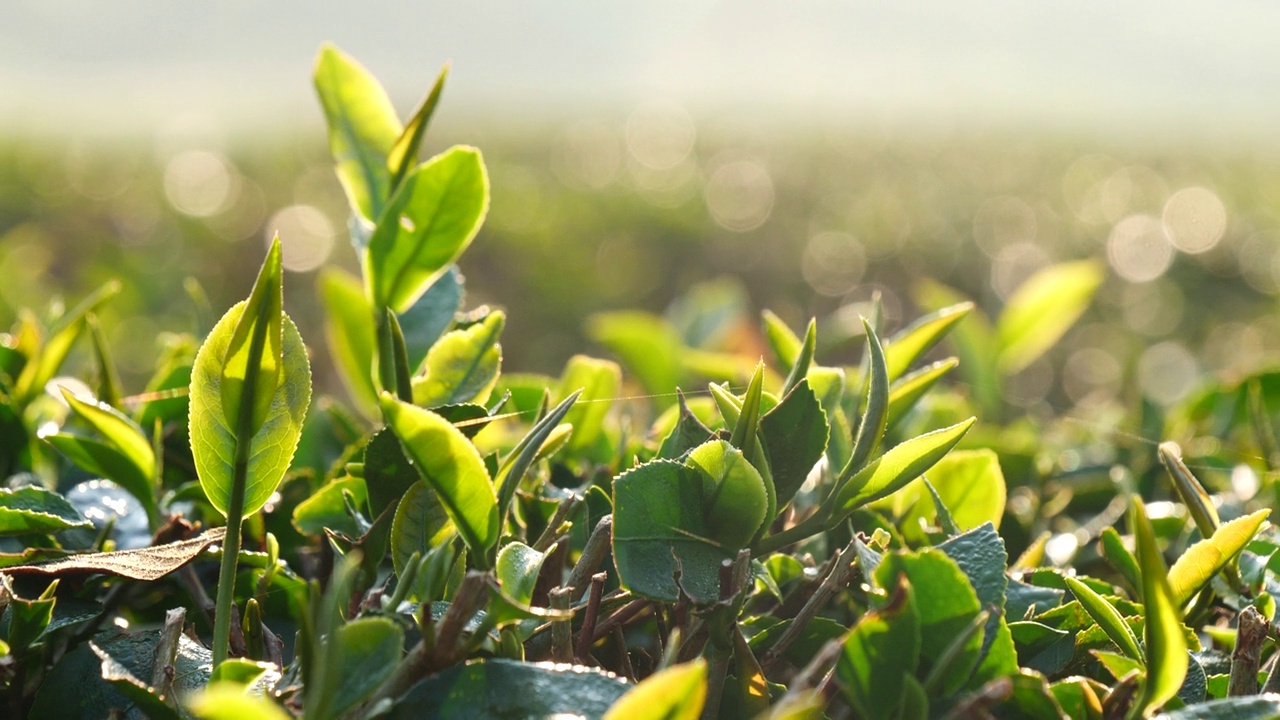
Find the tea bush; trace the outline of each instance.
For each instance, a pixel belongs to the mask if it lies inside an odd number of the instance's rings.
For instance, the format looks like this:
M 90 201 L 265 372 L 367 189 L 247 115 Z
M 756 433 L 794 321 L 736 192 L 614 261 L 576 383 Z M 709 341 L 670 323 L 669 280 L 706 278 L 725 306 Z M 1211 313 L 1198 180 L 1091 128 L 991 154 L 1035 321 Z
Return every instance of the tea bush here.
M 313 395 L 311 352 L 287 312 L 281 241 L 272 242 L 249 294 L 200 334 L 169 337 L 141 391 L 126 391 L 98 315 L 121 290 L 113 280 L 73 307 L 21 312 L 0 347 L 0 457 L 7 479 L 0 493 L 1 673 L 9 717 L 399 718 L 418 717 L 788 718 L 1071 717 L 1280 717 L 1279 683 L 1272 625 L 1279 539 L 1267 523 L 1280 447 L 1273 425 L 1280 376 L 1265 372 L 1206 388 L 1167 414 L 1143 404 L 1131 419 L 1019 416 L 1001 386 L 1058 342 L 1087 310 L 1105 276 L 1094 259 L 1055 264 L 1031 276 L 990 319 L 956 290 L 934 283 L 916 289 L 929 313 L 892 333 L 877 302 L 862 320 L 860 364 L 825 364 L 816 321 L 799 330 L 765 311 L 753 352 L 727 352 L 709 341 L 725 313 L 713 294 L 682 299 L 683 326 L 645 311 L 597 312 L 588 331 L 615 359 L 572 356 L 558 376 L 503 372 L 504 311 L 464 305 L 465 281 L 457 265 L 486 218 L 491 185 L 480 150 L 460 145 L 418 161 L 447 73 L 404 123 L 372 76 L 337 48 L 322 48 L 314 74 L 361 273 L 330 269 L 318 276 L 326 348 L 349 399 Z M 65 375 L 74 347 L 87 348 L 87 372 Z M 959 366 L 970 382 L 947 380 Z

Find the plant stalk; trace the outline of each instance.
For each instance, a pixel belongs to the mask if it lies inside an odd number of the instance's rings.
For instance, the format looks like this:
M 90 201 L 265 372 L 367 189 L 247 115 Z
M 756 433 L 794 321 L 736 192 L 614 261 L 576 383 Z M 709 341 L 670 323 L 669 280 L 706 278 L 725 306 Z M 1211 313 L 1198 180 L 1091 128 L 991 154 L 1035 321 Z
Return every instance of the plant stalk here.
M 227 516 L 226 534 L 223 540 L 223 554 L 218 582 L 212 653 L 212 664 L 215 669 L 227 658 L 228 653 L 236 571 L 241 542 L 241 529 L 248 468 L 249 444 L 237 436 L 236 455 L 233 473 L 233 480 Z M 252 383 L 251 379 L 246 381 L 246 387 Z

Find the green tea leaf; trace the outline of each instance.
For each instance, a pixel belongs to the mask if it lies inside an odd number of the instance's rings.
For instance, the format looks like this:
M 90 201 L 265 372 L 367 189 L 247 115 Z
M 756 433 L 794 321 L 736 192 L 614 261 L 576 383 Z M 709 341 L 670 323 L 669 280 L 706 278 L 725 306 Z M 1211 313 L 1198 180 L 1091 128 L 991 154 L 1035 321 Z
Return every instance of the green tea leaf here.
M 781 369 L 789 373 L 792 369 L 802 350 L 802 341 L 786 324 L 785 322 L 770 310 L 766 309 L 762 312 L 764 335 Z
M 594 445 L 603 431 L 604 420 L 614 398 L 620 395 L 622 380 L 621 368 L 614 362 L 576 354 L 569 359 L 559 380 L 556 396 L 562 399 L 577 391 L 581 391 L 577 401 L 563 421 L 573 426 L 574 430 L 568 446 L 571 451 L 581 451 Z
M 989 449 L 953 451 L 936 463 L 928 473 L 929 480 L 950 512 L 953 519 L 962 531 L 974 528 L 988 522 L 999 528 L 1005 510 L 1006 500 L 1006 483 L 996 453 Z
M 439 720 L 505 720 L 528 717 L 551 718 L 559 716 L 598 718 L 631 687 L 613 674 L 585 666 L 542 663 L 529 663 L 497 658 L 490 658 L 454 665 L 418 683 L 394 703 L 388 720 L 421 720 L 426 707 Z
M 25 406 L 45 389 L 48 382 L 55 376 L 70 353 L 75 342 L 86 326 L 87 316 L 103 303 L 118 294 L 122 284 L 116 280 L 112 280 L 96 290 L 58 320 L 50 330 L 48 339 L 40 346 L 38 352 L 26 362 L 14 382 L 12 395 L 16 398 L 18 406 Z M 32 328 L 37 334 L 36 323 L 32 319 Z
M 816 345 L 816 321 L 811 320 L 807 327 L 803 343 L 795 356 L 788 374 L 783 384 L 781 394 L 787 394 L 803 380 L 807 377 L 811 366 Z
M 399 314 L 398 319 L 403 330 L 410 367 L 417 373 L 423 370 L 428 352 L 453 323 L 464 299 L 464 279 L 456 265 L 452 265 L 436 279 L 409 309 Z
M 896 446 L 858 472 L 840 491 L 835 500 L 836 518 L 846 515 L 857 507 L 893 493 L 932 467 L 955 446 L 976 420 L 972 418 L 952 426 L 934 431 L 906 441 Z
M 498 555 L 494 571 L 503 592 L 506 596 L 524 605 L 528 605 L 532 599 L 539 573 L 547 555 L 519 542 L 511 542 L 504 546 Z
M 282 369 L 279 382 L 272 395 L 268 415 L 251 437 L 239 439 L 250 444 L 244 507 L 246 515 L 258 512 L 275 491 L 289 466 L 300 437 L 310 399 L 311 375 L 306 349 L 293 322 L 285 315 L 282 319 L 283 338 Z M 223 362 L 233 331 L 248 304 L 241 302 L 231 308 L 215 326 L 197 354 L 190 389 L 190 431 L 192 450 L 201 485 L 213 506 L 225 515 L 229 507 L 236 442 L 235 429 L 228 424 L 222 401 Z
M 366 298 L 360 280 L 339 269 L 326 266 L 320 270 L 317 279 L 317 293 L 324 309 L 324 328 L 330 355 L 348 392 L 367 416 L 375 413 L 377 393 L 373 380 L 374 345 L 373 310 Z
M 1226 698 L 1188 706 L 1157 716 L 1161 720 L 1275 720 L 1280 717 L 1280 698 L 1273 694 L 1259 696 Z
M 719 569 L 721 561 L 733 557 L 738 549 L 727 547 L 711 538 L 703 509 L 703 478 L 698 470 L 672 461 L 658 460 L 628 470 L 614 479 L 614 511 L 613 550 L 621 584 L 636 594 L 658 600 L 676 602 L 682 590 L 698 603 L 713 603 L 719 596 Z M 674 577 L 680 575 L 679 585 Z
M 1169 569 L 1168 578 L 1174 601 L 1180 607 L 1191 600 L 1204 586 L 1251 542 L 1269 516 L 1270 510 L 1263 509 L 1220 525 L 1209 538 L 1201 540 L 1187 549 Z
M 1063 336 L 1087 308 L 1105 276 L 1103 265 L 1094 259 L 1054 265 L 1039 271 L 1020 285 L 1007 302 L 996 327 L 1000 351 L 998 363 L 1004 373 L 1013 374 L 1031 364 Z
M 242 687 L 235 683 L 222 682 L 211 684 L 187 701 L 186 707 L 197 716 L 206 720 L 291 720 L 292 716 L 265 697 L 247 694 Z
M 940 550 L 930 548 L 917 553 L 898 552 L 886 554 L 874 573 L 876 581 L 883 587 L 895 587 L 898 576 L 905 575 L 911 585 L 914 604 L 919 618 L 920 638 L 919 655 L 921 672 L 926 673 L 945 655 L 954 638 L 960 635 L 978 618 L 981 608 L 978 598 L 967 577 L 953 560 Z M 980 659 L 983 641 L 975 634 L 958 654 L 953 652 L 952 668 L 941 681 L 942 693 L 949 694 L 963 685 Z
M 588 321 L 587 330 L 591 339 L 607 348 L 619 357 L 628 370 L 637 378 L 649 393 L 668 393 L 681 384 L 683 377 L 683 365 L 681 359 L 684 345 L 679 334 L 669 322 L 655 315 L 638 311 L 617 311 L 593 315 Z
M 1180 447 L 1175 442 L 1162 442 L 1158 448 L 1158 457 L 1168 472 L 1173 482 L 1174 488 L 1188 510 L 1202 536 L 1207 538 L 1214 534 L 1221 522 L 1214 504 L 1209 494 L 1183 461 Z
M 1086 585 L 1069 576 L 1063 576 L 1068 588 L 1086 611 L 1127 657 L 1139 663 L 1145 661 L 1137 639 L 1132 630 L 1115 607 L 1104 598 Z
M 700 718 L 707 691 L 707 668 L 704 660 L 699 659 L 670 667 L 655 673 L 630 690 L 615 703 L 604 716 L 603 720 L 696 720 Z
M 271 410 L 284 368 L 283 352 L 284 332 L 282 269 L 282 253 L 278 235 L 273 242 L 245 307 L 235 322 L 228 342 L 219 359 L 221 363 L 219 389 L 225 422 L 234 432 L 252 435 L 261 428 Z
M 153 491 L 157 481 L 155 454 L 151 442 L 141 427 L 115 408 L 90 398 L 80 398 L 63 388 L 62 395 L 73 411 L 93 428 L 124 463 L 114 462 L 107 463 L 114 474 L 104 476 L 118 483 L 136 497 L 148 511 L 149 517 L 158 518 Z
M 313 535 L 324 535 L 325 529 L 340 532 L 351 537 L 358 537 L 364 533 L 348 512 L 345 496 L 353 498 L 358 508 L 366 507 L 368 501 L 365 479 L 348 477 L 337 479 L 323 486 L 295 507 L 292 522 L 301 533 Z
M 884 351 L 888 377 L 891 381 L 902 377 L 911 366 L 943 338 L 957 324 L 973 311 L 974 305 L 970 301 L 943 308 L 922 317 L 896 333 L 884 342 Z
M 501 364 L 501 346 L 498 341 L 505 323 L 505 314 L 500 311 L 492 311 L 483 321 L 463 330 L 456 330 L 445 334 L 428 352 L 424 367 L 424 374 L 413 378 L 414 404 L 426 407 L 471 402 L 485 403 L 497 380 Z
M 532 465 L 578 399 L 580 393 L 574 392 L 539 420 L 517 444 L 507 456 L 496 475 L 495 485 L 498 493 L 498 510 L 500 518 L 505 518 L 516 491 L 528 470 Z
M 1132 501 L 1130 523 L 1136 539 L 1138 563 L 1141 569 L 1145 623 L 1144 632 L 1147 672 L 1140 703 L 1143 714 L 1148 715 L 1176 696 L 1186 676 L 1188 659 L 1186 642 L 1179 606 L 1170 587 L 1163 559 L 1157 544 L 1154 531 L 1141 500 L 1135 496 Z
M 1139 591 L 1141 587 L 1140 572 L 1136 560 L 1133 555 L 1125 546 L 1121 538 L 1114 528 L 1108 527 L 1103 529 L 1100 537 L 1102 554 L 1107 561 L 1124 579 L 1133 591 Z M 1141 597 L 1139 592 L 1135 597 Z
M 760 421 L 761 438 L 772 476 L 779 508 L 784 507 L 792 500 L 826 450 L 830 432 L 826 414 L 805 378 L 789 392 L 780 403 L 762 417 Z
M 89 438 L 67 433 L 56 433 L 42 438 L 65 456 L 78 467 L 94 475 L 114 481 L 140 502 L 150 518 L 159 518 L 154 493 L 154 477 L 143 476 L 133 461 L 116 448 L 105 443 Z
M 0 488 L 0 536 L 55 533 L 74 528 L 91 528 L 92 524 L 87 520 L 62 496 L 41 487 L 28 485 L 18 488 Z
M 497 497 L 483 461 L 475 447 L 461 432 L 436 413 L 400 401 L 383 392 L 382 408 L 388 424 L 400 440 L 407 457 L 411 459 L 424 482 L 431 486 L 481 567 L 487 567 L 490 550 L 498 540 L 499 524 Z
M 387 155 L 387 170 L 392 174 L 391 187 L 396 188 L 415 163 L 418 156 L 420 146 L 428 125 L 437 105 L 451 66 L 447 62 L 440 72 L 432 88 L 415 111 Z
M 875 455 L 883 438 L 886 425 L 889 399 L 889 378 L 885 354 L 869 321 L 864 318 L 863 322 L 866 334 L 868 365 L 864 410 L 854 443 L 852 456 L 842 471 L 838 484 L 843 484 L 856 472 L 865 467 L 865 462 Z
M 336 171 L 353 211 L 369 221 L 377 220 L 390 193 L 390 173 L 387 168 L 389 155 L 402 131 L 401 124 L 386 93 L 376 79 L 361 65 L 334 46 L 326 44 L 321 50 L 314 67 L 314 81 L 328 124 L 330 151 L 337 165 Z
M 402 576 L 412 555 L 417 553 L 424 558 L 429 551 L 446 543 L 457 531 L 444 506 L 430 487 L 418 481 L 405 492 L 398 505 L 393 522 L 391 545 L 392 560 L 398 576 Z
M 399 625 L 386 618 L 366 617 L 354 620 L 338 627 L 332 637 L 326 639 L 327 661 L 324 665 L 324 677 L 319 679 L 319 692 L 308 696 L 307 717 L 322 720 L 338 717 L 367 698 L 391 675 L 403 652 L 403 631 Z
M 722 440 L 714 440 L 695 448 L 684 464 L 698 472 L 702 482 L 702 508 L 707 538 L 735 550 L 747 546 L 763 523 L 768 521 L 769 500 L 764 480 L 739 449 Z
M 903 699 L 905 678 L 914 676 L 919 660 L 921 645 L 921 623 L 913 598 L 912 587 L 905 575 L 899 575 L 888 602 L 884 606 L 865 613 L 843 642 L 843 651 L 836 664 L 836 677 L 847 701 L 860 717 L 870 720 L 893 720 Z
M 399 313 L 408 310 L 428 288 L 466 249 L 481 226 L 489 205 L 489 182 L 480 153 L 476 148 L 456 146 L 424 163 L 407 175 L 380 215 L 366 251 L 366 272 L 375 308 L 387 307 Z
M 918 402 L 922 397 L 959 364 L 957 358 L 949 358 L 931 364 L 898 379 L 889 387 L 889 399 L 886 424 L 886 429 L 892 429 Z
M 947 339 L 960 361 L 960 371 L 968 382 L 975 398 L 991 420 L 996 420 L 1003 406 L 1002 378 L 997 366 L 998 347 L 990 320 L 979 310 L 973 310 L 967 320 L 953 328 Z M 937 282 L 925 279 L 917 282 L 913 288 L 912 296 L 916 303 L 924 309 L 939 309 L 970 301 L 954 290 Z

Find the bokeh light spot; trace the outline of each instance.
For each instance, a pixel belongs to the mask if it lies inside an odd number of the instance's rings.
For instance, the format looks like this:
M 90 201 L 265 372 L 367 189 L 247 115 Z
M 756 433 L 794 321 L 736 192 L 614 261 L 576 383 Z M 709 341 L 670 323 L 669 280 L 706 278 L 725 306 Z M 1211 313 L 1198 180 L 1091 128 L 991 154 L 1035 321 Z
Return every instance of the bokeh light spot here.
M 276 234 L 280 235 L 282 254 L 282 262 L 285 269 L 294 272 L 306 272 L 314 270 L 324 263 L 332 251 L 335 233 L 332 223 L 319 209 L 308 205 L 293 205 L 280 210 L 271 217 L 266 226 L 265 241 L 268 245 Z

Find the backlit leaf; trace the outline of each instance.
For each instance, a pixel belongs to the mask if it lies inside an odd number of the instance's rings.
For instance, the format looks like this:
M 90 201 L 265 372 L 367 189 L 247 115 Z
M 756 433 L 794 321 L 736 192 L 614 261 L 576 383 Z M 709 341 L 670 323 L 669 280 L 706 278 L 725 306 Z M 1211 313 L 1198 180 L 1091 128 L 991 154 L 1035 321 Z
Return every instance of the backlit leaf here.
M 764 480 L 759 473 L 746 459 L 742 452 L 725 441 L 715 439 L 696 448 L 690 453 L 685 464 L 698 472 L 702 482 L 702 508 L 706 531 L 710 539 L 735 550 L 746 546 L 764 522 L 768 520 L 769 499 Z
M 945 336 L 953 327 L 967 316 L 974 308 L 973 303 L 965 302 L 940 309 L 922 317 L 896 333 L 885 341 L 884 350 L 889 380 L 893 381 L 903 376 L 910 367 Z
M 487 566 L 488 551 L 497 543 L 499 528 L 497 497 L 483 461 L 474 445 L 456 428 L 438 414 L 397 400 L 384 392 L 382 396 L 382 408 L 388 424 L 400 440 L 406 455 L 411 459 L 424 482 L 431 486 L 480 566 Z
M 707 693 L 707 672 L 705 660 L 699 659 L 670 667 L 655 673 L 630 690 L 617 701 L 604 716 L 604 720 L 696 720 L 700 717 Z
M 0 536 L 54 533 L 73 528 L 89 528 L 93 526 L 62 496 L 38 486 L 25 486 L 17 488 L 0 488 Z
M 479 150 L 470 147 L 456 146 L 420 165 L 407 175 L 380 215 L 366 251 L 366 270 L 375 308 L 387 307 L 399 313 L 408 310 L 427 289 L 465 250 L 481 226 L 489 205 L 489 182 Z
M 1088 307 L 1105 276 L 1102 264 L 1095 259 L 1057 264 L 1039 271 L 1017 288 L 1009 299 L 997 323 L 996 331 L 1000 348 L 999 367 L 1007 374 L 1012 374 L 1030 365 L 1063 336 Z
M 244 509 L 246 515 L 258 512 L 275 491 L 289 466 L 300 437 L 311 395 L 311 371 L 305 346 L 292 321 L 283 315 L 283 365 L 266 418 L 250 438 L 239 438 L 250 445 Z M 223 360 L 234 329 L 247 305 L 242 301 L 231 308 L 215 326 L 197 354 L 190 389 L 190 432 L 193 455 L 201 484 L 214 507 L 225 514 L 229 508 L 236 443 L 236 430 L 227 423 L 222 402 Z
M 321 50 L 314 67 L 314 81 L 328 123 L 330 151 L 337 165 L 336 171 L 353 210 L 368 221 L 377 220 L 384 202 L 390 194 L 390 173 L 387 168 L 387 158 L 402 130 L 400 122 L 386 93 L 376 79 L 361 65 L 334 46 L 326 44 Z
M 1065 576 L 1064 580 L 1068 588 L 1086 611 L 1128 658 L 1139 663 L 1143 662 L 1143 654 L 1137 639 L 1132 630 L 1121 615 L 1111 603 L 1090 588 L 1073 577 Z
M 1168 572 L 1168 579 L 1175 603 L 1181 606 L 1190 600 L 1252 540 L 1268 517 L 1271 510 L 1264 509 L 1222 524 L 1209 538 L 1201 540 L 1190 547 L 1178 558 Z
M 929 469 L 949 452 L 975 422 L 974 417 L 969 420 L 910 439 L 894 447 L 859 471 L 841 490 L 836 500 L 837 516 L 847 513 L 860 506 L 894 492 Z
M 424 374 L 414 377 L 412 381 L 414 404 L 426 407 L 473 402 L 486 403 L 497 379 L 501 364 L 501 346 L 498 341 L 505 323 L 505 314 L 500 311 L 492 311 L 483 321 L 465 329 L 448 332 L 428 351 L 424 366 Z
M 376 390 L 372 377 L 375 335 L 373 325 L 373 310 L 365 296 L 363 286 L 360 280 L 337 268 L 323 267 L 317 277 L 318 296 L 324 309 L 324 324 L 326 339 L 330 354 L 349 393 L 366 414 L 373 415 L 376 407 Z
M 1170 587 L 1165 567 L 1152 526 L 1141 500 L 1134 496 L 1129 516 L 1137 547 L 1137 557 L 1142 577 L 1145 624 L 1144 633 L 1147 674 L 1139 704 L 1144 715 L 1149 715 L 1176 696 L 1187 674 L 1188 650 L 1179 606 Z

